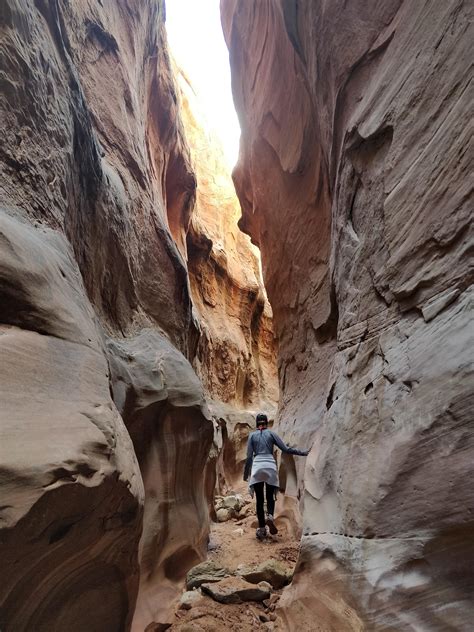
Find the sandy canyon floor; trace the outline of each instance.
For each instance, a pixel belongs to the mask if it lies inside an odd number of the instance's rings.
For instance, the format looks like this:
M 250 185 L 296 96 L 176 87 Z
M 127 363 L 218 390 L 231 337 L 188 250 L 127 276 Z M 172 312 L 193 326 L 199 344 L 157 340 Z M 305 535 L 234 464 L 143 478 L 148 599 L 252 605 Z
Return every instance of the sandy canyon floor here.
M 287 569 L 293 570 L 298 556 L 299 542 L 292 537 L 282 522 L 275 520 L 279 530 L 277 535 L 268 537 L 262 543 L 255 538 L 256 523 L 255 501 L 251 499 L 245 488 L 236 489 L 251 506 L 246 511 L 250 514 L 243 519 L 213 524 L 211 529 L 209 559 L 235 573 L 240 565 L 255 566 L 269 559 L 279 560 Z M 234 632 L 266 631 L 283 632 L 283 628 L 272 612 L 282 591 L 274 590 L 271 598 L 273 605 L 268 609 L 263 603 L 247 602 L 240 604 L 222 604 L 205 595 L 189 610 L 180 609 L 177 605 L 170 631 L 175 632 L 221 632 L 225 630 Z

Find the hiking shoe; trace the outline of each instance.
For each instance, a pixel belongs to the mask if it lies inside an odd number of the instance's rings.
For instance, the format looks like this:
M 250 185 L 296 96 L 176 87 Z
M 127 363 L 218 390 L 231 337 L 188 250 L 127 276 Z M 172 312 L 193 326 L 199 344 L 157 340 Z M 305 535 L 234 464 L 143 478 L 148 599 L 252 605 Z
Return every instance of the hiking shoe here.
M 267 514 L 266 520 L 266 524 L 269 528 L 270 534 L 275 535 L 279 532 L 275 524 L 273 516 L 269 514 Z
M 264 540 L 266 536 L 266 527 L 262 527 L 264 528 L 258 528 L 256 531 L 256 538 L 259 540 Z

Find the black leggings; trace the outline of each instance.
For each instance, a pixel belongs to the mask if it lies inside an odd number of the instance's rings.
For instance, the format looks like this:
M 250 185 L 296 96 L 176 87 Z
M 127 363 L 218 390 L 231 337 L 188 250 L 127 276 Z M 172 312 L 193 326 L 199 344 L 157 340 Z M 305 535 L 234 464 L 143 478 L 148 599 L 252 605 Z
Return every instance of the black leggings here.
M 261 528 L 265 527 L 264 495 L 264 486 L 266 489 L 267 512 L 272 515 L 274 514 L 275 502 L 275 487 L 263 482 L 260 482 L 253 485 L 255 491 L 256 501 L 256 508 L 259 526 Z

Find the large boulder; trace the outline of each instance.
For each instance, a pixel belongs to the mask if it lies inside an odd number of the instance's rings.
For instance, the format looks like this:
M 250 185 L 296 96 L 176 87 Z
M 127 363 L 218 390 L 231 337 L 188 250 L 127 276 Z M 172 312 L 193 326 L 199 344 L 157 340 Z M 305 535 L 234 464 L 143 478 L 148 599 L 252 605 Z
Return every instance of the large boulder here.
M 204 583 L 201 587 L 202 591 L 210 596 L 214 600 L 224 604 L 230 604 L 241 603 L 247 601 L 255 601 L 260 602 L 269 598 L 271 591 L 271 587 L 264 582 L 257 585 L 250 583 L 239 577 L 229 577 L 215 583 Z
M 235 515 L 233 511 L 229 509 L 224 508 L 220 508 L 216 510 L 216 518 L 218 522 L 225 522 L 231 520 L 234 516 Z
M 254 567 L 242 567 L 237 570 L 237 574 L 251 583 L 257 584 L 262 581 L 268 582 L 274 589 L 280 589 L 291 582 L 292 572 L 285 567 L 279 560 L 269 559 Z
M 238 513 L 244 504 L 243 498 L 239 495 L 229 495 L 231 496 L 226 496 L 222 498 L 221 505 L 223 508 L 227 508 L 232 510 L 237 513 Z
M 234 518 L 238 517 L 244 505 L 244 499 L 239 495 L 229 495 L 231 496 L 217 497 L 215 503 L 217 522 L 224 522 Z
M 192 590 L 199 587 L 204 583 L 217 582 L 229 575 L 229 571 L 211 560 L 207 560 L 195 566 L 188 571 L 186 578 L 186 584 L 187 590 Z

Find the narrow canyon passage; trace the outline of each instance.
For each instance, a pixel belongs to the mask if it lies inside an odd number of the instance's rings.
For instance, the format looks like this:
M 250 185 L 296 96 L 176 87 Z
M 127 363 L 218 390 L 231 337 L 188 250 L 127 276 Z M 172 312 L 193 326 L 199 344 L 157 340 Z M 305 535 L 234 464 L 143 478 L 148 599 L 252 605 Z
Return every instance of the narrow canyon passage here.
M 472 189 L 469 164 L 472 15 L 462 0 L 383 1 L 245 0 L 135 0 L 4 0 L 0 12 L 0 568 L 0 629 L 4 632 L 131 632 L 251 630 L 340 632 L 471 631 L 474 618 L 473 354 Z M 257 542 L 254 504 L 242 479 L 248 436 L 262 410 L 288 445 L 312 448 L 308 457 L 278 456 L 277 534 Z M 230 86 L 242 133 L 233 171 L 225 139 L 235 128 L 223 118 Z M 189 67 L 179 58 L 187 49 Z

